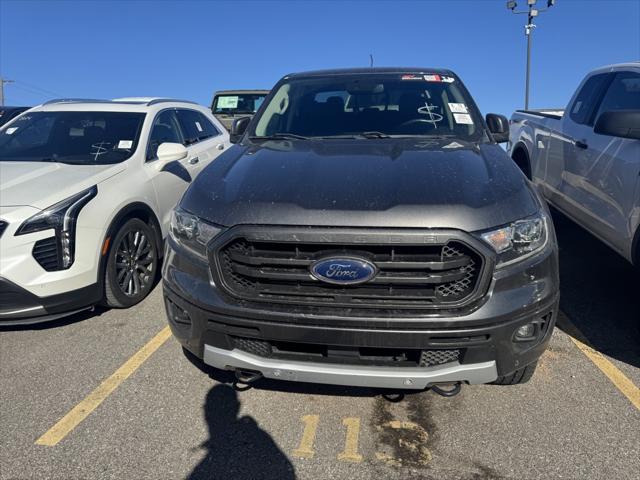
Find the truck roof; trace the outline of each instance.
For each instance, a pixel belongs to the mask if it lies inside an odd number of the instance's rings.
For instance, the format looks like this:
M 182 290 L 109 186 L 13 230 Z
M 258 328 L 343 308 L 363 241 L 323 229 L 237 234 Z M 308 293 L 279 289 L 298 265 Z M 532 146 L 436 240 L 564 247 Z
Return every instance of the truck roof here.
M 299 78 L 321 76 L 346 75 L 353 74 L 361 74 L 392 73 L 403 74 L 407 73 L 424 74 L 436 74 L 451 75 L 455 74 L 451 70 L 439 68 L 417 67 L 371 67 L 369 68 L 363 67 L 353 68 L 331 69 L 310 71 L 294 73 L 289 74 L 284 77 L 289 78 Z
M 607 65 L 594 69 L 591 73 L 604 71 L 617 70 L 631 68 L 635 69 L 640 68 L 640 60 L 634 61 L 615 64 Z
M 226 95 L 241 94 L 268 94 L 269 90 L 260 89 L 256 89 L 254 90 L 220 90 L 215 92 L 214 96 L 220 95 L 222 94 Z

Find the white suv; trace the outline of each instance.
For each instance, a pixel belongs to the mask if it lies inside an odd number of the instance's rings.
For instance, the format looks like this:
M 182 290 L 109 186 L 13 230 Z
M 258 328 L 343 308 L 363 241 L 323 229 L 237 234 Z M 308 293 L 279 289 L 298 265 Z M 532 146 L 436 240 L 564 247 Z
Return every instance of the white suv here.
M 172 210 L 194 177 L 230 145 L 228 134 L 209 109 L 190 102 L 166 99 L 125 98 L 111 101 L 89 100 L 56 100 L 31 109 L 0 128 L 0 324 L 27 324 L 54 319 L 101 303 L 113 307 L 128 307 L 139 302 L 149 293 L 155 280 Z

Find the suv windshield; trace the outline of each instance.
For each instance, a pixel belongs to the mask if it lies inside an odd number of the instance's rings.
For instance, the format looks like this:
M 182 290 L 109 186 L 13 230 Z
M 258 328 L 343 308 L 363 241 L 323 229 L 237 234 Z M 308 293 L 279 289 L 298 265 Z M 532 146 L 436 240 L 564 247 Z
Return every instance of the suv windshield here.
M 271 137 L 281 135 L 312 137 L 338 137 L 363 135 L 368 138 L 383 138 L 387 136 L 454 136 L 463 140 L 476 141 L 484 137 L 483 124 L 480 115 L 465 88 L 456 77 L 447 75 L 414 73 L 363 73 L 287 79 L 281 82 L 255 124 L 253 137 Z
M 212 108 L 214 114 L 254 114 L 259 108 L 266 97 L 266 94 L 230 94 L 228 95 L 219 95 L 215 97 Z
M 86 165 L 93 164 L 108 164 L 119 163 L 130 157 L 136 149 L 145 114 L 125 112 L 96 112 L 56 111 L 54 112 L 35 112 L 24 115 L 0 130 L 0 161 L 48 161 Z

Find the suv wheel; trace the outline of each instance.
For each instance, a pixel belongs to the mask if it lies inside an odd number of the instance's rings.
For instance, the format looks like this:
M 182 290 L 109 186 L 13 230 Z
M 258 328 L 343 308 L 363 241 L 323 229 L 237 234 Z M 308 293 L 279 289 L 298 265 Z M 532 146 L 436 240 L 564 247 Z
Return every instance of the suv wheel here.
M 129 220 L 122 226 L 114 237 L 107 261 L 105 272 L 105 297 L 104 302 L 108 307 L 125 308 L 135 305 L 145 298 L 151 290 L 153 286 L 158 266 L 158 256 L 154 232 L 151 227 L 140 219 L 135 218 Z
M 500 385 L 512 385 L 521 384 L 525 383 L 529 381 L 533 375 L 535 371 L 537 366 L 537 361 L 508 375 L 500 377 L 493 382 L 493 384 Z

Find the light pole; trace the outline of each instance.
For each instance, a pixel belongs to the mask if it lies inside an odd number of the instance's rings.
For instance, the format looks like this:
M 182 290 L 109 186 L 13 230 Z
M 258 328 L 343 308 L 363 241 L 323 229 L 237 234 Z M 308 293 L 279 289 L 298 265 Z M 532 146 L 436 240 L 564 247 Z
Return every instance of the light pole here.
M 12 80 L 4 79 L 0 76 L 0 106 L 4 106 L 4 84 L 13 83 L 15 82 Z
M 515 14 L 528 14 L 528 20 L 525 26 L 525 34 L 527 38 L 527 57 L 526 74 L 525 97 L 525 110 L 528 110 L 529 106 L 530 71 L 532 34 L 533 30 L 536 26 L 533 22 L 535 17 L 536 17 L 541 13 L 546 11 L 555 4 L 555 0 L 547 0 L 547 7 L 543 9 L 536 9 L 535 6 L 538 0 L 527 0 L 528 10 L 516 11 L 517 5 L 516 1 L 510 0 L 512 1 L 507 1 L 507 8 Z

